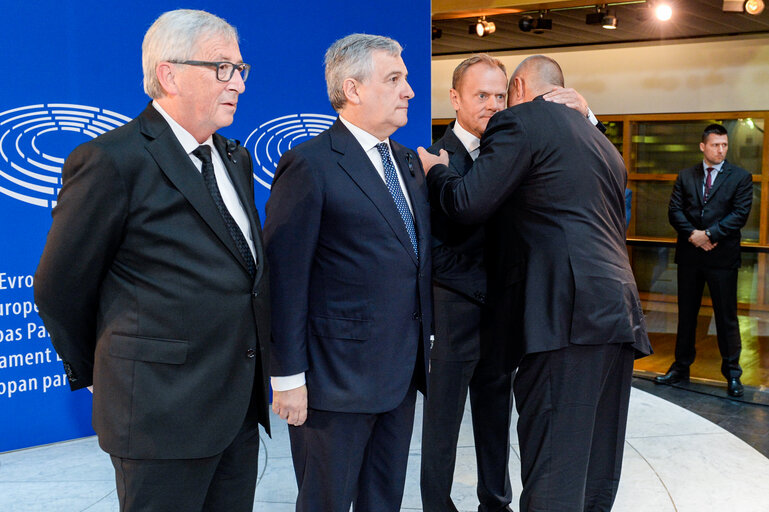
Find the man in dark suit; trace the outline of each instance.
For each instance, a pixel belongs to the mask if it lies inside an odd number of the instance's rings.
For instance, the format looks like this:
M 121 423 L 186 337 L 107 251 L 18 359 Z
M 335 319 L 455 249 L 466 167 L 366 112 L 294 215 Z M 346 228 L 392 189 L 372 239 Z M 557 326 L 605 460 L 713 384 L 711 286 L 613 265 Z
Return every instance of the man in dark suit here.
M 519 312 L 522 306 L 521 284 L 524 271 L 522 251 L 513 254 L 517 263 L 498 273 L 496 262 L 500 260 L 500 249 L 487 245 L 489 268 L 484 263 L 484 225 L 467 226 L 449 219 L 437 205 L 431 211 L 435 337 L 430 354 L 429 391 L 425 399 L 422 436 L 421 483 L 423 510 L 427 512 L 457 511 L 450 495 L 453 481 L 459 432 L 469 389 L 478 477 L 477 491 L 481 512 L 508 510 L 512 495 L 508 466 L 513 372 L 516 361 L 510 343 L 503 342 L 511 329 L 520 328 Z M 504 108 L 507 94 L 507 79 L 505 67 L 500 61 L 484 54 L 478 54 L 462 61 L 454 71 L 449 96 L 458 117 L 429 151 L 437 155 L 442 148 L 449 154 L 449 167 L 460 175 L 465 175 L 478 155 L 480 139 L 491 116 Z M 573 89 L 559 88 L 545 98 L 588 112 L 585 100 Z M 486 303 L 498 304 L 507 300 L 505 307 L 485 308 Z M 491 277 L 487 287 L 487 271 Z
M 432 317 L 429 209 L 423 173 L 416 155 L 388 137 L 407 122 L 408 101 L 413 97 L 399 43 L 389 38 L 355 33 L 335 42 L 326 52 L 326 75 L 329 97 L 340 118 L 329 130 L 285 153 L 279 162 L 266 210 L 265 241 L 272 272 L 273 332 L 271 373 L 274 392 L 273 410 L 288 421 L 294 467 L 298 484 L 297 511 L 348 512 L 352 502 L 356 511 L 398 511 L 402 500 L 417 390 L 424 383 Z
M 235 29 L 218 17 L 202 11 L 178 10 L 160 16 L 144 36 L 143 51 L 145 90 L 154 100 L 136 119 L 75 149 L 63 166 L 63 182 L 48 238 L 35 278 L 35 298 L 54 345 L 63 360 L 73 390 L 93 385 L 93 422 L 101 447 L 110 454 L 116 473 L 118 495 L 122 511 L 249 511 L 253 508 L 259 440 L 258 422 L 269 432 L 266 374 L 269 337 L 269 287 L 258 216 L 254 203 L 249 152 L 214 132 L 232 122 L 239 94 L 243 92 L 249 67 L 242 62 Z
M 437 158 L 420 149 L 420 156 L 428 175 L 431 196 L 452 219 L 475 224 L 494 215 L 498 245 L 521 244 L 525 259 L 522 357 L 514 385 L 521 456 L 523 489 L 520 504 L 522 510 L 561 511 L 610 510 L 619 482 L 633 362 L 636 353 L 648 354 L 650 350 L 638 294 L 625 249 L 624 191 L 627 177 L 622 158 L 608 140 L 579 112 L 541 99 L 541 95 L 564 82 L 558 63 L 542 55 L 525 59 L 512 76 L 508 100 L 514 106 L 493 116 L 483 135 L 478 159 L 463 177 L 447 168 L 445 155 Z
M 712 124 L 704 130 L 700 147 L 704 157 L 703 162 L 681 171 L 674 185 L 669 206 L 669 221 L 678 233 L 675 261 L 678 265 L 678 327 L 675 351 L 675 361 L 665 375 L 656 377 L 657 383 L 672 383 L 689 380 L 689 368 L 696 358 L 695 343 L 697 321 L 705 282 L 709 287 L 716 324 L 718 345 L 722 358 L 721 370 L 728 383 L 728 395 L 736 397 L 742 396 L 744 391 L 740 378 L 742 371 L 739 363 L 741 340 L 737 315 L 737 276 L 741 261 L 740 245 L 741 229 L 746 223 L 752 205 L 753 187 L 750 172 L 731 164 L 725 160 L 728 147 L 728 133 L 722 125 Z

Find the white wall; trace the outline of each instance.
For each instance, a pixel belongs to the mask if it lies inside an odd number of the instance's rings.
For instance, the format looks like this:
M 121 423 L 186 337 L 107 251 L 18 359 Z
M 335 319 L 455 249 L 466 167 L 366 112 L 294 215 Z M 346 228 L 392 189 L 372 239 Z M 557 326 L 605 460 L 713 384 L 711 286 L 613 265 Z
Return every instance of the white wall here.
M 567 86 L 576 88 L 588 101 L 592 110 L 598 114 L 664 113 L 759 110 L 769 110 L 769 36 L 745 36 L 716 39 L 627 45 L 609 45 L 587 49 L 558 49 L 535 52 L 508 52 L 491 54 L 504 62 L 510 74 L 524 57 L 537 53 L 543 53 L 556 59 L 563 69 Z M 432 118 L 449 118 L 455 116 L 447 97 L 453 70 L 468 55 L 434 58 L 432 62 Z

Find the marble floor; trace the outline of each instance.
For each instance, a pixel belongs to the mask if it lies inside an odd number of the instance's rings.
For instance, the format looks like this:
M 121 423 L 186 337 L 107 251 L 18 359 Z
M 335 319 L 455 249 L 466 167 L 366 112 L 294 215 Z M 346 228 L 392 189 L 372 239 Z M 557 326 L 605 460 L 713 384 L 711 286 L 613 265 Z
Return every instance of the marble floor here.
M 735 436 L 713 423 L 679 406 L 638 389 L 633 389 L 631 401 L 622 479 L 614 512 L 701 512 L 720 511 L 769 512 L 769 459 Z M 113 512 L 118 510 L 114 487 L 113 472 L 108 456 L 99 450 L 94 437 L 0 454 L 0 510 L 4 512 Z M 264 445 L 260 452 L 260 474 L 254 511 L 277 512 L 292 512 L 296 490 L 289 453 L 286 424 L 274 417 L 274 434 L 272 440 L 263 436 Z M 453 495 L 459 510 L 468 512 L 476 510 L 474 461 L 471 426 L 468 412 L 462 427 Z M 402 511 L 421 511 L 418 482 L 421 424 L 421 414 L 417 413 Z M 518 445 L 512 444 L 510 465 L 515 499 L 520 495 Z

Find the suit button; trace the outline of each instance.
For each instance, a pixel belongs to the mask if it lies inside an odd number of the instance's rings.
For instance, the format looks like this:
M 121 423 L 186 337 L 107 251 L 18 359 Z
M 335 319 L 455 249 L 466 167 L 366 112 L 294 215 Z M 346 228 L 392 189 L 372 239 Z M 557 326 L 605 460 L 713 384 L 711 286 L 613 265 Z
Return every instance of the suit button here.
M 259 292 L 255 291 L 254 290 L 251 294 L 253 298 L 257 298 L 259 294 Z
M 254 358 L 256 354 L 256 351 L 253 349 L 248 349 L 246 353 L 247 358 Z
M 414 312 L 413 315 L 413 319 L 416 320 L 420 320 L 420 316 L 418 312 Z

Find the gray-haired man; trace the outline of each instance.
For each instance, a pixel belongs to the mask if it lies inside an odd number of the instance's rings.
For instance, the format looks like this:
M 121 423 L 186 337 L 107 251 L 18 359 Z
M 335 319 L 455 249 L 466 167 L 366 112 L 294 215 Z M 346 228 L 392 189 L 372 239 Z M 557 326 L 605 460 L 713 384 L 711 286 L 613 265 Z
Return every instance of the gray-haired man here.
M 340 117 L 330 129 L 284 154 L 279 163 L 266 210 L 265 240 L 272 273 L 273 315 L 272 376 L 274 392 L 273 410 L 288 422 L 295 470 L 299 489 L 297 511 L 348 512 L 353 502 L 356 510 L 371 512 L 398 512 L 402 498 L 414 415 L 416 389 L 424 382 L 431 324 L 429 211 L 423 173 L 416 155 L 388 137 L 407 122 L 408 102 L 413 96 L 399 43 L 384 37 L 354 33 L 334 43 L 326 53 L 326 77 L 330 101 Z
M 256 484 L 259 422 L 269 429 L 266 384 L 269 331 L 268 285 L 258 217 L 254 204 L 250 157 L 246 150 L 228 142 L 215 131 L 231 123 L 249 68 L 241 59 L 236 30 L 220 18 L 202 11 L 178 10 L 161 15 L 146 33 L 143 46 L 145 90 L 154 100 L 135 120 L 75 149 L 64 164 L 62 188 L 35 281 L 35 298 L 56 350 L 61 355 L 73 390 L 94 385 L 93 423 L 101 447 L 112 456 L 121 511 L 252 511 Z

